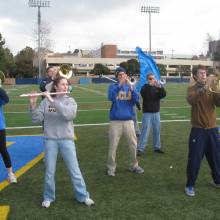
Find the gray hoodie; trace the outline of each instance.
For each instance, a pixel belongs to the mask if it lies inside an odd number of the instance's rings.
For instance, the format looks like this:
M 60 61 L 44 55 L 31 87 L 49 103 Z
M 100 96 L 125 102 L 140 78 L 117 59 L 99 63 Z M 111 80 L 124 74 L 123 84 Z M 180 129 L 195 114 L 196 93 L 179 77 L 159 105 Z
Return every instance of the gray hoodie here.
M 77 105 L 74 99 L 73 98 L 66 95 L 62 96 L 53 97 L 54 101 L 53 103 L 50 103 L 47 98 L 41 101 L 40 105 L 34 109 L 30 110 L 33 124 L 34 123 L 39 123 L 43 121 L 44 123 L 44 135 L 46 138 L 53 139 L 73 139 L 74 134 L 73 121 L 74 117 L 75 119 L 77 109 Z

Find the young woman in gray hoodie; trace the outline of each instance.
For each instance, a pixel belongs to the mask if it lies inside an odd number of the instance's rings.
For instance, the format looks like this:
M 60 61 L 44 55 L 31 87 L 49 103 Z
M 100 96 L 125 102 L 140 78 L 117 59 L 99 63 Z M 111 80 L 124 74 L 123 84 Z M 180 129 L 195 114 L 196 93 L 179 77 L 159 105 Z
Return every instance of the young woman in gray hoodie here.
M 39 106 L 37 108 L 37 96 L 30 96 L 30 110 L 32 118 L 32 123 L 37 123 L 44 122 L 45 154 L 45 164 L 46 168 L 44 189 L 44 193 L 43 198 L 42 207 L 48 208 L 55 199 L 55 181 L 54 179 L 56 167 L 56 163 L 58 151 L 60 151 L 67 167 L 69 171 L 76 199 L 76 200 L 89 206 L 94 204 L 94 201 L 89 197 L 89 193 L 87 191 L 85 183 L 80 170 L 76 154 L 75 145 L 73 138 L 74 136 L 73 119 L 75 118 L 77 110 L 77 105 L 74 99 L 66 94 L 57 94 L 52 96 L 47 92 L 43 92 L 43 96 L 47 98 L 42 100 Z M 67 79 L 63 77 L 60 77 L 56 79 L 55 78 L 52 88 L 51 92 L 68 92 L 68 83 Z

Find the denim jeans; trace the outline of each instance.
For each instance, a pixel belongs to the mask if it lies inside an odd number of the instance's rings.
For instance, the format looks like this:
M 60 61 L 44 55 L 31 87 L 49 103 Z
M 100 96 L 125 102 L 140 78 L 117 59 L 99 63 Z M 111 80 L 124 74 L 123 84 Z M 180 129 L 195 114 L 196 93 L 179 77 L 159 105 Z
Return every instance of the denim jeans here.
M 55 176 L 57 156 L 59 151 L 60 150 L 62 157 L 69 172 L 73 186 L 73 191 L 74 189 L 76 199 L 80 202 L 84 202 L 86 198 L 90 197 L 88 192 L 87 192 L 85 183 L 80 170 L 76 154 L 75 145 L 73 141 L 72 140 L 64 139 L 57 139 L 59 140 L 51 139 L 46 139 L 45 142 L 45 161 L 46 171 L 45 176 L 44 193 L 43 198 L 44 196 L 44 200 L 50 201 L 54 201 L 55 199 L 55 183 L 54 176 Z
M 138 123 L 137 111 L 136 106 L 135 104 L 133 107 L 133 109 L 134 115 L 133 113 L 132 120 L 134 121 L 134 125 L 136 136 L 139 136 L 141 132 L 140 131 Z
M 142 118 L 142 124 L 141 133 L 137 149 L 140 151 L 144 151 L 147 143 L 151 127 L 153 131 L 153 144 L 154 150 L 160 149 L 161 146 L 160 141 L 160 112 L 155 112 L 157 113 L 143 113 Z

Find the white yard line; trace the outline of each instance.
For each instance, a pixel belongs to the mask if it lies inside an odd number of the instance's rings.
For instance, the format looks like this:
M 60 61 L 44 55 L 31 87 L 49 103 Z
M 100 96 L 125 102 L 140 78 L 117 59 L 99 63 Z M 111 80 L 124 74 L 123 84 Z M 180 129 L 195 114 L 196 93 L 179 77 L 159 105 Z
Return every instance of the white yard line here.
M 96 126 L 105 126 L 110 124 L 108 123 L 97 123 L 93 124 L 75 124 L 74 127 L 81 127 Z M 188 119 L 178 119 L 174 120 L 161 120 L 161 123 L 168 123 L 183 122 L 190 122 L 190 120 Z M 9 130 L 24 129 L 39 128 L 43 127 L 41 126 L 28 126 L 24 127 L 8 127 L 5 129 Z M 217 118 L 217 120 L 220 120 L 220 118 Z M 137 122 L 140 123 L 142 122 Z
M 78 112 L 83 112 L 98 111 L 109 111 L 109 109 L 82 109 L 80 110 L 80 109 L 76 111 Z M 5 114 L 20 114 L 18 113 L 25 114 L 23 113 L 27 114 L 30 113 L 28 111 L 24 112 L 20 111 L 22 112 L 5 112 Z
M 177 119 L 180 118 L 186 118 L 186 116 L 182 115 L 183 116 L 179 115 L 175 115 L 177 116 L 172 116 L 170 117 L 175 119 L 176 117 Z
M 174 106 L 172 107 L 161 107 L 161 109 L 171 109 L 176 108 L 174 109 L 181 108 L 191 108 L 191 106 Z
M 102 95 L 107 97 L 107 94 L 96 90 L 82 87 L 78 86 L 74 86 L 77 88 L 82 89 L 82 90 L 91 92 Z

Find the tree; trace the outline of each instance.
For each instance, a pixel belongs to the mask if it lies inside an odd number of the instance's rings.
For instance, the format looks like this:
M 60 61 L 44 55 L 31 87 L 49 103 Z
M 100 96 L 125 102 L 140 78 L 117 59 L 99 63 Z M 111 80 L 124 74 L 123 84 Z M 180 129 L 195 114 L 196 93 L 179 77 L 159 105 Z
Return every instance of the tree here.
M 7 77 L 15 77 L 16 71 L 17 66 L 16 65 L 14 59 L 14 57 L 10 50 L 7 48 L 6 47 L 4 51 L 5 57 L 5 69 L 6 67 L 5 73 Z
M 206 35 L 205 43 L 204 43 L 206 48 L 208 48 L 206 56 L 209 57 L 212 55 L 212 51 L 211 44 L 210 43 L 215 40 L 214 39 L 208 32 Z
M 162 64 L 157 64 L 158 67 L 160 71 L 161 76 L 166 76 L 167 74 L 166 66 Z
M 46 68 L 46 66 L 44 64 L 44 59 L 46 54 L 51 50 L 52 46 L 52 40 L 50 38 L 51 31 L 51 27 L 50 24 L 43 21 L 41 22 L 40 33 L 40 48 L 36 47 L 38 48 L 35 49 L 37 53 L 35 55 L 37 62 L 39 58 L 38 49 L 40 50 L 40 55 L 41 71 L 45 70 Z M 34 40 L 36 43 L 37 46 L 38 44 L 38 28 L 37 25 L 33 31 Z M 33 64 L 36 65 L 36 63 Z
M 216 51 L 214 52 L 213 59 L 215 61 L 220 61 L 220 42 L 219 40 L 217 44 Z
M 124 62 L 120 63 L 120 66 L 124 68 L 129 76 L 131 77 L 132 76 L 136 76 L 140 74 L 140 65 L 138 61 L 136 60 L 138 59 L 131 59 L 126 62 Z
M 90 71 L 90 74 L 101 75 L 105 75 L 110 74 L 110 72 L 109 68 L 102 64 L 99 63 L 95 64 L 94 68 L 93 69 L 93 70 Z
M 33 66 L 33 61 L 35 54 L 35 52 L 32 48 L 28 47 L 27 47 L 22 50 L 15 56 L 15 60 L 17 67 L 17 77 L 22 77 L 26 78 L 31 77 L 35 77 L 36 75 L 36 70 Z
M 191 70 L 189 65 L 179 65 L 177 69 L 177 74 L 181 77 L 185 75 L 186 76 L 190 76 L 191 74 Z
M 5 74 L 8 78 L 9 76 L 11 77 L 15 73 L 16 67 L 14 60 L 13 55 L 9 49 L 4 47 L 5 43 L 5 41 L 1 34 L 0 35 L 0 68 Z

